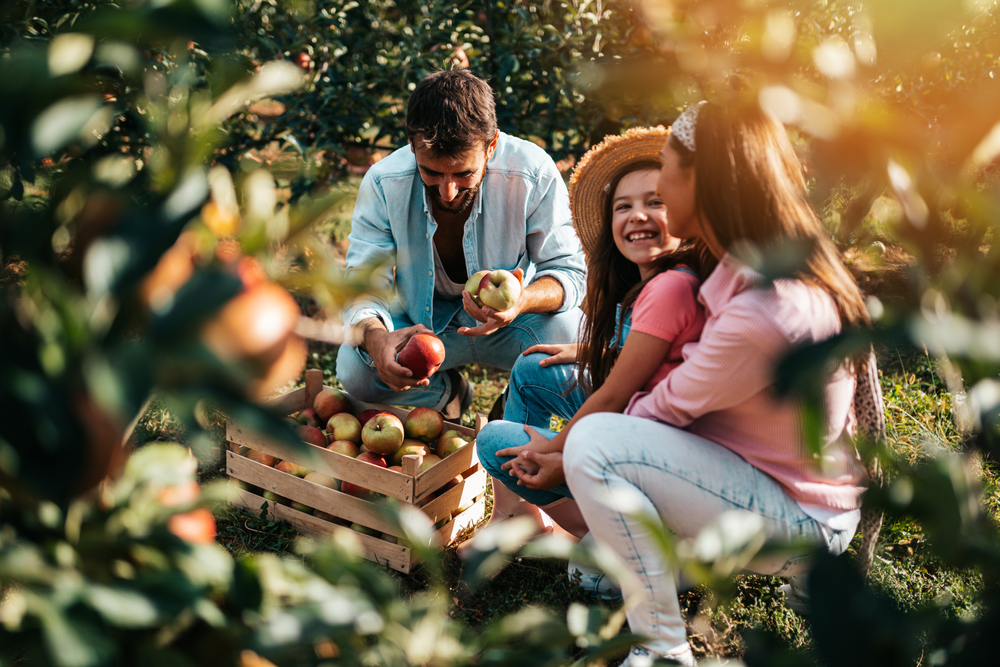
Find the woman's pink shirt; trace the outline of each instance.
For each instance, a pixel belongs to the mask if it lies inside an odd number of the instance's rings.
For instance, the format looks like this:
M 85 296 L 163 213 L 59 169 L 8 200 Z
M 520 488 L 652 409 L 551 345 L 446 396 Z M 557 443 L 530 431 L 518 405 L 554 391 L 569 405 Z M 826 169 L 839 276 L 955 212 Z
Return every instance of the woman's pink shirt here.
M 825 387 L 827 426 L 821 455 L 810 454 L 804 442 L 801 412 L 797 401 L 778 397 L 773 389 L 776 363 L 793 347 L 823 340 L 840 332 L 841 324 L 834 302 L 826 292 L 794 279 L 783 279 L 765 287 L 762 276 L 728 253 L 701 287 L 698 298 L 705 308 L 706 320 L 700 340 L 683 346 L 683 362 L 651 391 L 635 394 L 625 413 L 681 427 L 731 449 L 755 467 L 775 478 L 795 501 L 842 511 L 858 508 L 864 474 L 851 441 L 854 425 L 851 407 L 855 384 L 853 375 L 841 366 L 834 372 Z

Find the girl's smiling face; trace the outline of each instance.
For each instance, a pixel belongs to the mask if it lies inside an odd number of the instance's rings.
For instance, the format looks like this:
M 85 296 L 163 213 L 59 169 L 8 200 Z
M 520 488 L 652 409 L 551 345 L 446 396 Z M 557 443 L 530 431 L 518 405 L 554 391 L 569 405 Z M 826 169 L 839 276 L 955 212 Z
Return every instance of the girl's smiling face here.
M 638 266 L 641 278 L 646 279 L 653 273 L 655 261 L 677 249 L 681 240 L 667 233 L 667 210 L 664 202 L 657 191 L 659 172 L 653 169 L 632 172 L 621 178 L 615 191 L 612 202 L 612 232 L 615 244 L 623 255 Z

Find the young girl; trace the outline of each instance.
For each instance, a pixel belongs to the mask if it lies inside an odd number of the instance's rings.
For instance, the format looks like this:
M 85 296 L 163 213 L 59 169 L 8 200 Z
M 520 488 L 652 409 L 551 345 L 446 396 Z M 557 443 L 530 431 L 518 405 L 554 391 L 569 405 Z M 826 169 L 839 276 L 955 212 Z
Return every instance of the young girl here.
M 665 203 L 657 190 L 660 150 L 670 132 L 661 127 L 633 129 L 620 136 L 608 137 L 582 157 L 570 181 L 570 197 L 575 225 L 588 261 L 588 286 L 579 345 L 534 345 L 514 364 L 503 421 L 490 422 L 477 437 L 478 456 L 494 479 L 494 506 L 490 524 L 517 515 L 534 516 L 544 531 L 547 517 L 578 538 L 588 532 L 566 485 L 549 490 L 533 490 L 519 485 L 509 471 L 516 455 L 531 441 L 552 441 L 546 446 L 558 451 L 580 417 L 596 412 L 622 412 L 633 393 L 649 390 L 680 362 L 682 346 L 697 339 L 703 324 L 703 312 L 697 302 L 698 274 L 707 255 L 700 252 L 701 244 L 682 242 L 668 233 Z M 553 414 L 570 421 L 559 434 L 547 429 Z
M 789 576 L 807 571 L 809 555 L 820 548 L 835 555 L 843 552 L 856 532 L 864 474 L 850 439 L 856 422 L 852 409 L 856 384 L 850 362 L 822 377 L 825 408 L 820 456 L 815 456 L 804 443 L 800 403 L 774 392 L 774 372 L 778 361 L 794 347 L 821 341 L 868 320 L 862 296 L 809 204 L 803 173 L 783 127 L 754 104 L 729 108 L 705 103 L 687 109 L 673 125 L 673 133 L 662 150 L 659 189 L 667 206 L 669 233 L 685 239 L 700 238 L 721 261 L 700 287 L 699 299 L 706 309 L 706 323 L 698 344 L 685 352 L 685 360 L 649 392 L 637 393 L 623 414 L 594 414 L 577 423 L 562 452 L 521 454 L 537 471 L 513 467 L 522 484 L 540 489 L 568 483 L 595 540 L 616 552 L 634 576 L 625 581 L 630 630 L 649 639 L 632 649 L 626 666 L 649 665 L 659 655 L 690 666 L 694 663 L 677 597 L 675 575 L 651 534 L 635 516 L 659 516 L 666 527 L 681 538 L 692 538 L 726 511 L 736 510 L 756 514 L 770 543 L 800 545 L 791 559 L 786 552 L 756 559 L 747 569 L 762 574 Z M 813 250 L 795 277 L 769 282 L 731 251 L 753 248 L 764 252 L 791 239 L 808 242 Z M 630 497 L 632 511 L 624 513 L 605 502 L 611 495 Z

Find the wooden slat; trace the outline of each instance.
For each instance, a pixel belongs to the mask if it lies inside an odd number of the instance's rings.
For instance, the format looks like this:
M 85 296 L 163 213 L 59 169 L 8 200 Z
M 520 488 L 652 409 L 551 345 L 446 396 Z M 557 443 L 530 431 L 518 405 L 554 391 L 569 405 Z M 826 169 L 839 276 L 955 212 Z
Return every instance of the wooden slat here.
M 440 488 L 444 484 L 479 461 L 473 441 L 456 452 L 445 458 L 440 462 L 416 477 L 415 495 L 418 500 L 428 493 Z
M 401 532 L 386 519 L 380 506 L 376 503 L 345 494 L 339 491 L 323 487 L 290 474 L 282 472 L 227 451 L 227 472 L 229 476 L 278 495 L 314 508 L 350 522 L 356 522 L 380 531 L 399 536 Z
M 273 515 L 278 519 L 288 521 L 300 534 L 319 537 L 347 530 L 360 541 L 363 549 L 362 556 L 368 560 L 373 561 L 404 573 L 410 573 L 412 566 L 412 557 L 410 548 L 353 531 L 349 528 L 337 525 L 288 507 L 269 503 L 269 508 L 273 508 Z M 256 514 L 265 500 L 261 497 L 243 489 L 235 489 L 230 502 L 233 506 L 245 508 Z
M 479 471 L 454 487 L 448 490 L 421 508 L 435 523 L 451 514 L 455 509 L 473 501 L 484 493 L 488 475 L 484 469 Z
M 441 545 L 448 546 L 461 534 L 481 521 L 485 515 L 485 498 L 480 498 L 474 505 L 437 531 L 438 540 Z
M 290 392 L 268 401 L 264 403 L 265 407 L 279 414 L 288 415 L 298 412 L 309 406 L 306 395 L 306 391 L 304 387 L 300 387 Z

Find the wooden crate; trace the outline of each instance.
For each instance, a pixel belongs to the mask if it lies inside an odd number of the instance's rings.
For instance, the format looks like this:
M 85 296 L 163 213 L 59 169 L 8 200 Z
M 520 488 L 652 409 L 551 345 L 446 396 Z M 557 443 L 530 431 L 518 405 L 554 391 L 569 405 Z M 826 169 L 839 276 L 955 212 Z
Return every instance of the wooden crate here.
M 256 462 L 240 454 L 241 447 L 258 450 L 397 499 L 402 503 L 417 505 L 434 523 L 453 517 L 435 533 L 440 544 L 449 545 L 461 534 L 481 520 L 485 513 L 485 492 L 489 476 L 478 460 L 473 442 L 423 472 L 419 472 L 423 456 L 404 456 L 403 472 L 381 468 L 320 447 L 309 446 L 308 455 L 292 452 L 285 446 L 232 422 L 227 422 L 227 472 L 231 480 L 237 480 L 331 515 L 347 523 L 357 523 L 383 533 L 381 538 L 351 531 L 362 542 L 365 558 L 408 574 L 415 562 L 410 548 L 397 543 L 402 533 L 383 518 L 379 503 L 359 498 L 324 487 Z M 303 535 L 320 536 L 351 529 L 287 506 L 267 501 L 261 496 L 232 483 L 231 504 L 257 512 L 266 501 L 274 516 L 289 522 Z M 282 414 L 291 414 L 311 406 L 315 397 L 323 388 L 321 371 L 313 369 L 306 372 L 305 386 L 269 401 L 266 405 Z M 405 420 L 408 412 L 393 406 L 364 403 L 351 398 L 355 413 L 368 408 L 389 411 Z M 477 414 L 475 429 L 447 423 L 445 429 L 452 428 L 471 441 L 486 422 L 485 415 Z M 464 481 L 442 492 L 442 487 L 461 474 Z M 439 494 L 433 500 L 421 505 L 430 492 Z

